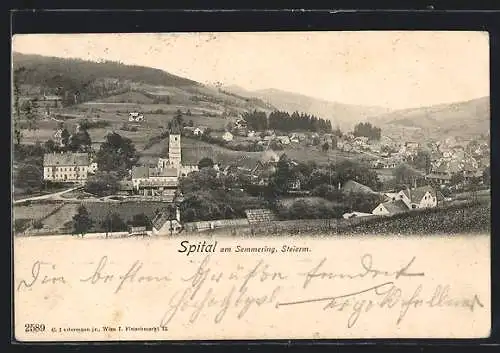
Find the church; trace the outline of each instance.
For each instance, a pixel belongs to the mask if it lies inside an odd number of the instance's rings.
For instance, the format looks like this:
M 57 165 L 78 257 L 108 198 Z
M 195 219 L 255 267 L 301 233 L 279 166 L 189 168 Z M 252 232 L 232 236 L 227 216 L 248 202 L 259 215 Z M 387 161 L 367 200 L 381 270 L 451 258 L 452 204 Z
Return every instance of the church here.
M 133 167 L 131 172 L 132 176 L 132 182 L 134 190 L 139 194 L 146 196 L 173 196 L 178 186 L 179 178 L 186 176 L 191 172 L 199 170 L 197 165 L 182 165 L 182 159 L 181 136 L 181 130 L 178 124 L 174 120 L 170 129 L 169 140 L 168 156 L 158 158 L 157 164 L 152 166 L 137 166 Z

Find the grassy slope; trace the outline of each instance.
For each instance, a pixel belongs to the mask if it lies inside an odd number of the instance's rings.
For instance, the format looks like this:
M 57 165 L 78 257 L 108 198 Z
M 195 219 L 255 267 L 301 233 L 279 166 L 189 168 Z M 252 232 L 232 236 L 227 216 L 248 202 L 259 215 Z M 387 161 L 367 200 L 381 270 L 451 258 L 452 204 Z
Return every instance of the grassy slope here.
M 476 135 L 489 133 L 490 110 L 489 107 L 489 97 L 484 97 L 478 99 L 450 104 L 443 104 L 434 106 L 411 109 L 400 110 L 376 117 L 377 119 L 384 122 L 382 126 L 385 134 L 400 134 L 410 136 L 431 136 L 435 138 L 447 137 L 451 135 L 468 137 Z

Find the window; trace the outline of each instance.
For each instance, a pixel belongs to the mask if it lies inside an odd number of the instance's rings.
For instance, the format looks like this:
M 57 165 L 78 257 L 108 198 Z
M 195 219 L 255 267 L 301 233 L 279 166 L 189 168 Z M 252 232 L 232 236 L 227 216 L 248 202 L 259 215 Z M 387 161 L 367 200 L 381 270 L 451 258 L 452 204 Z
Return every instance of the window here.
M 412 204 L 412 209 L 415 209 L 416 207 L 416 205 L 414 204 Z

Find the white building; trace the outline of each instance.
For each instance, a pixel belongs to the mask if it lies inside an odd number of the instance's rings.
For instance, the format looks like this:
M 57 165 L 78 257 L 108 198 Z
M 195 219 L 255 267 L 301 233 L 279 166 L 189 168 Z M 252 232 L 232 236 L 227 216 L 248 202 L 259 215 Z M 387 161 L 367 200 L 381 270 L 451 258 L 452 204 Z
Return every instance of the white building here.
M 129 122 L 140 122 L 144 121 L 144 115 L 140 113 L 136 112 L 130 112 L 129 115 Z
M 58 182 L 85 182 L 91 169 L 91 165 L 89 155 L 86 153 L 49 153 L 44 155 L 43 165 L 44 171 L 44 180 Z
M 222 135 L 222 139 L 227 142 L 229 142 L 233 140 L 234 139 L 234 135 L 231 132 L 227 131 Z

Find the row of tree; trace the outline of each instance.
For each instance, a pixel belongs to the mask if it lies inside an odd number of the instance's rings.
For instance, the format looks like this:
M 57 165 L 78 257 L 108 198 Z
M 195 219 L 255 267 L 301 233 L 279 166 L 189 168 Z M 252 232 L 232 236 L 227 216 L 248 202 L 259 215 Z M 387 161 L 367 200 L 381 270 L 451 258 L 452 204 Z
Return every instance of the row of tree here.
M 364 123 L 359 123 L 355 126 L 353 131 L 353 135 L 357 137 L 366 137 L 370 139 L 371 140 L 380 140 L 381 136 L 381 128 L 375 126 L 368 122 Z
M 313 115 L 304 113 L 294 112 L 290 114 L 284 111 L 274 111 L 268 114 L 267 116 L 265 112 L 255 110 L 251 112 L 246 112 L 241 116 L 247 123 L 248 128 L 257 131 L 261 131 L 269 129 L 287 132 L 294 131 L 302 131 L 321 132 L 328 133 L 332 132 L 332 128 L 331 121 L 319 118 Z

